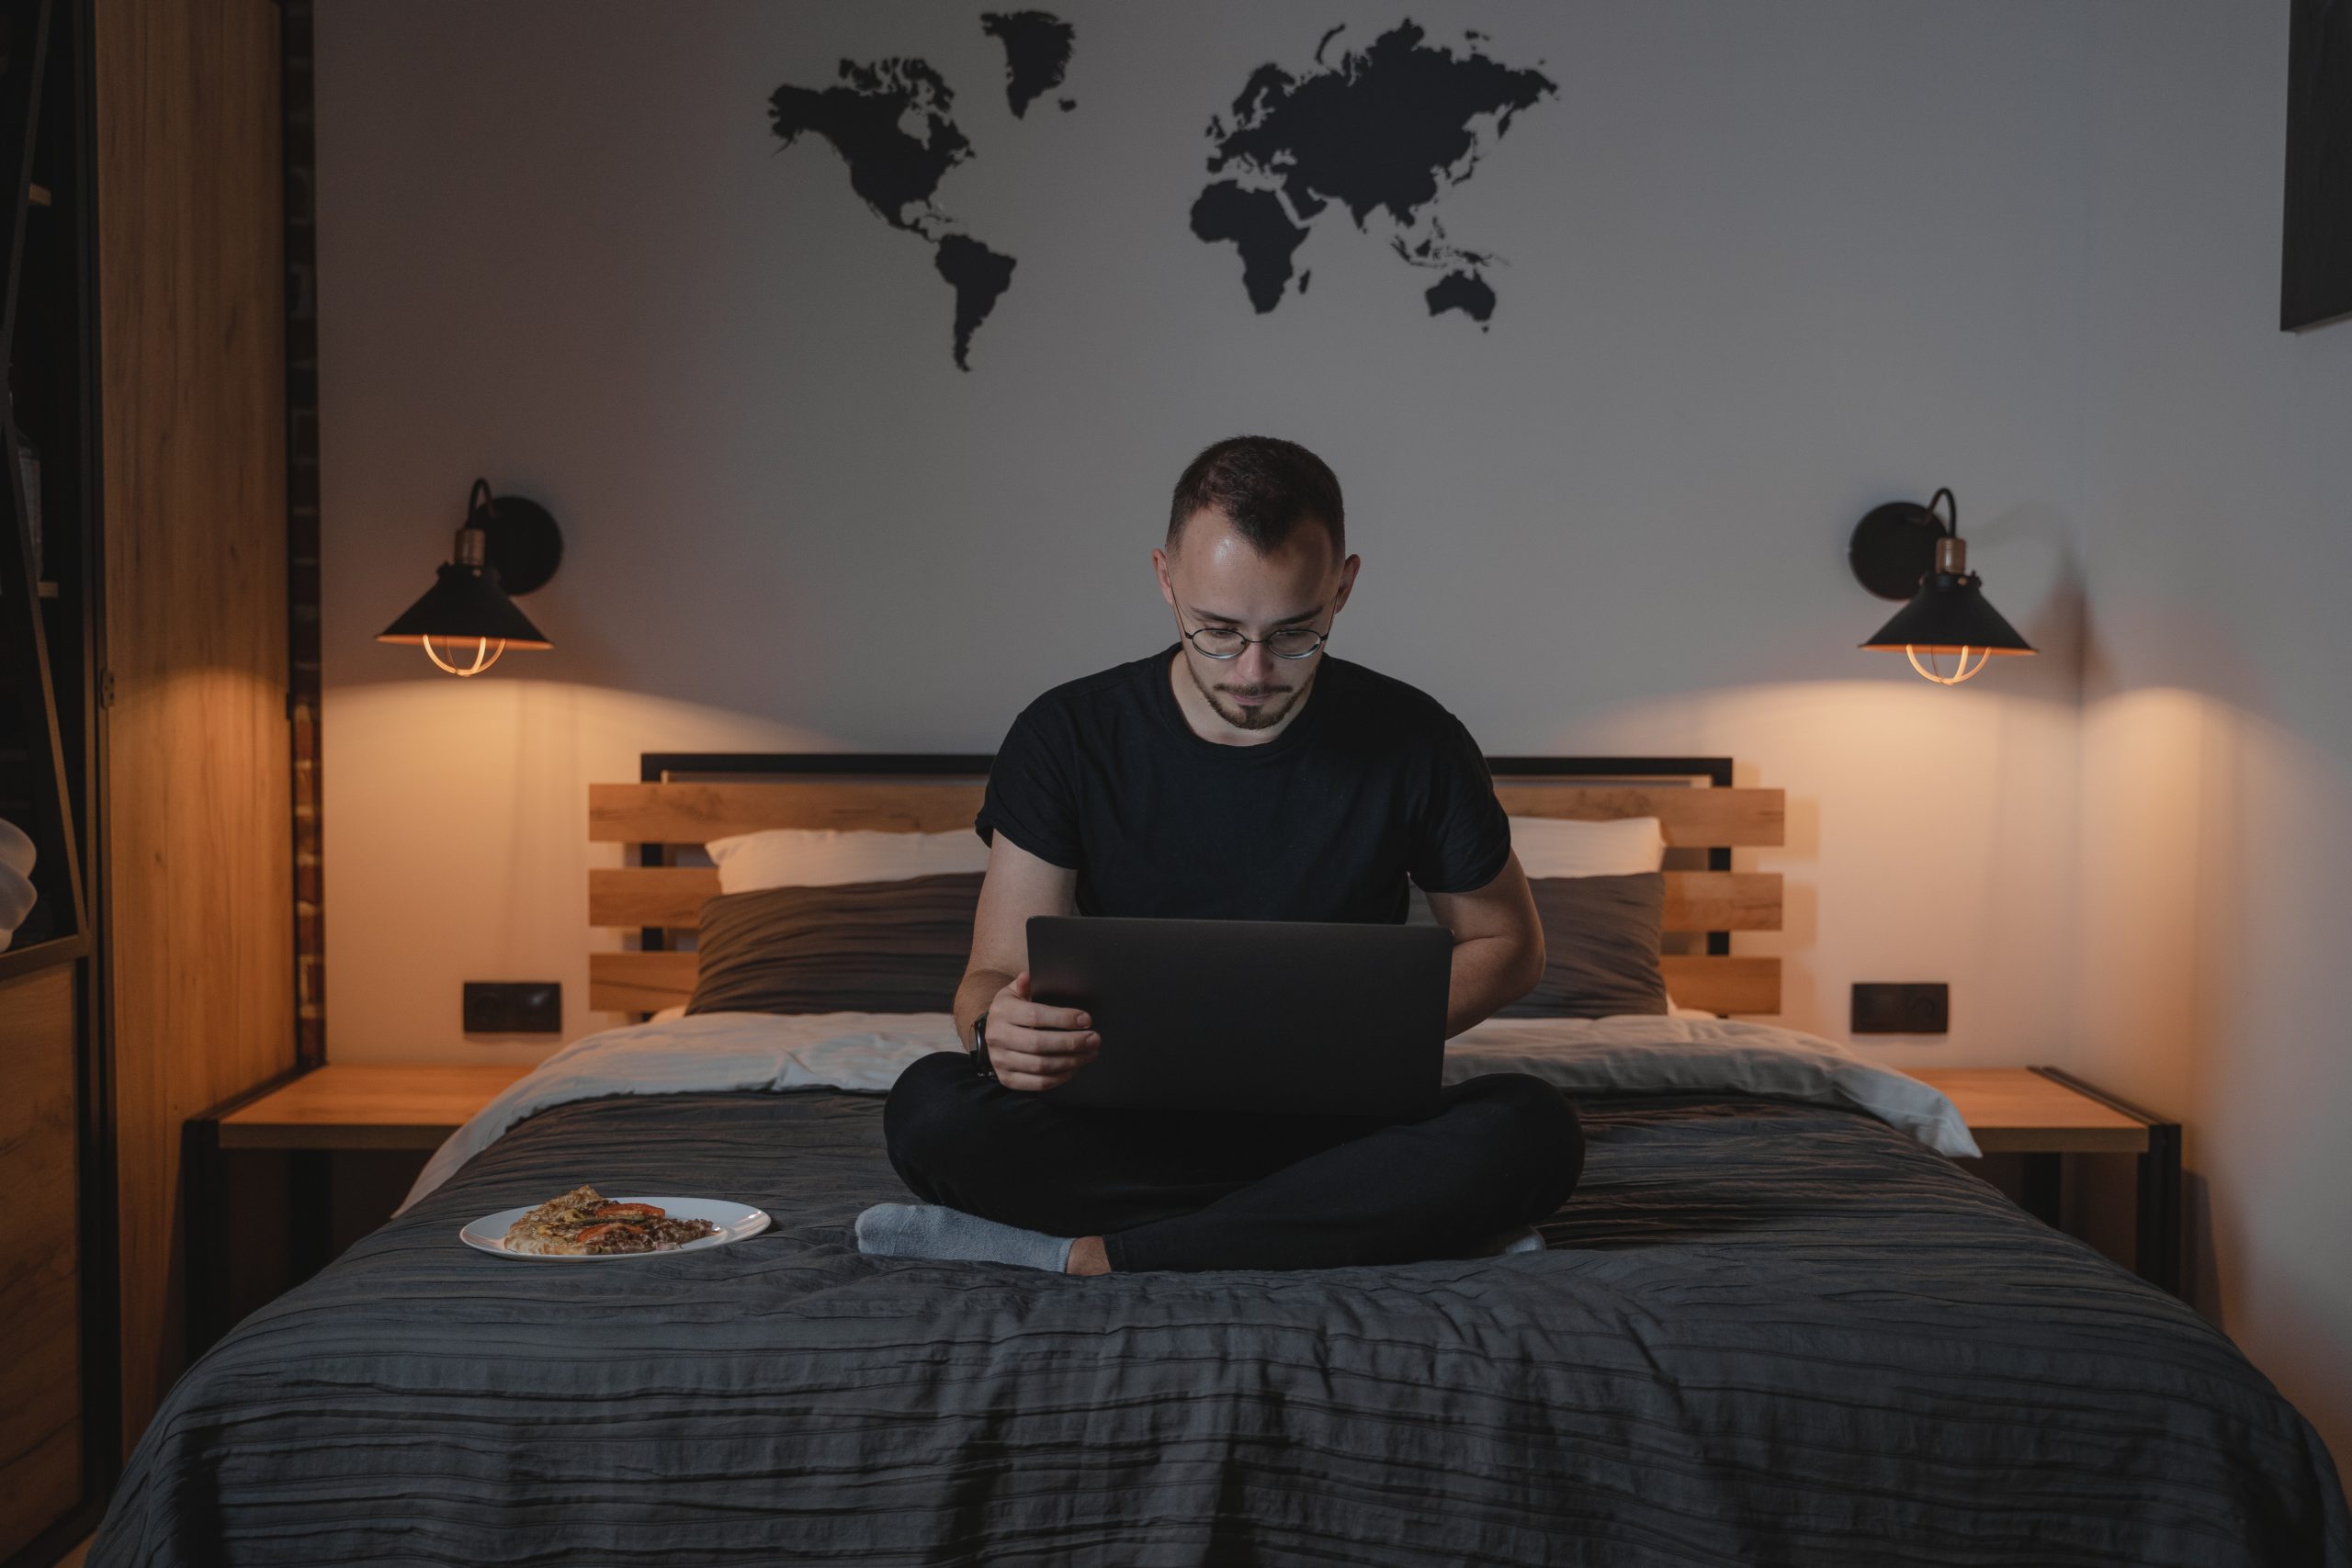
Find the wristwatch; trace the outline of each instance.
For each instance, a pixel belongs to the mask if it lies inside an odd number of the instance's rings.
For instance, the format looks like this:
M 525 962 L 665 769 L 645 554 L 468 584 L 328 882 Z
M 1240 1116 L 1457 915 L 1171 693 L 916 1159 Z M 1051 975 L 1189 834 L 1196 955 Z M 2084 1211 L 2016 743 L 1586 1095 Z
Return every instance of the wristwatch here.
M 972 1043 L 968 1049 L 968 1054 L 979 1077 L 991 1082 L 998 1081 L 989 1055 L 985 1035 L 985 1029 L 988 1014 L 984 1012 L 974 1021 Z

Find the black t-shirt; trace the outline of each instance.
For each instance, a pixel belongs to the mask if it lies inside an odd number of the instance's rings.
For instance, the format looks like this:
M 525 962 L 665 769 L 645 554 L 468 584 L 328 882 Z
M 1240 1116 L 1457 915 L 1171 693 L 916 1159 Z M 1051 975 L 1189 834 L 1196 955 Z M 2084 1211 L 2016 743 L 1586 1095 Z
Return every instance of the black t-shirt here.
M 1503 869 L 1510 848 L 1509 827 L 1478 748 L 1457 718 L 1413 686 L 1325 654 L 1303 708 L 1272 741 L 1238 747 L 1205 740 L 1191 730 L 1170 683 L 1175 647 L 1068 683 L 1043 694 L 1017 717 L 995 758 L 975 828 L 986 841 L 998 830 L 1046 862 L 1078 871 L 1077 908 L 1086 915 L 1401 923 L 1408 910 L 1408 876 L 1426 891 L 1464 892 L 1485 886 Z

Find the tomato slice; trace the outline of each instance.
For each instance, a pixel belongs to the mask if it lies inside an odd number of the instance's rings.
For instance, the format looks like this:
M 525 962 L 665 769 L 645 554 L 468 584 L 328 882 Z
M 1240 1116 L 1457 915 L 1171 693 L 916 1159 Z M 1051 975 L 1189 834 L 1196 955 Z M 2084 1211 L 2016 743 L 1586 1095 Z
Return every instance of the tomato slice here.
M 656 1206 L 640 1203 L 607 1201 L 591 1212 L 594 1218 L 610 1221 L 640 1221 L 664 1218 L 667 1211 Z

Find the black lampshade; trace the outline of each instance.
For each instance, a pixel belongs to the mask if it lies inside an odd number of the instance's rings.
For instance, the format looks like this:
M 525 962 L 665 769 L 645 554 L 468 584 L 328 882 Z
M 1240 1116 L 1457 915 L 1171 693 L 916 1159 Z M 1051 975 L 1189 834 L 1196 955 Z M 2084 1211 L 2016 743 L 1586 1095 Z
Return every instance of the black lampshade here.
M 485 480 L 477 479 L 469 494 L 466 520 L 455 536 L 452 560 L 437 569 L 435 584 L 378 637 L 380 642 L 423 646 L 433 665 L 457 676 L 477 675 L 491 668 L 508 649 L 545 649 L 552 646 L 508 594 L 530 592 L 551 578 L 561 557 L 561 533 L 546 509 L 517 497 L 494 497 Z
M 1992 654 L 2030 654 L 2036 651 L 1984 598 L 1976 574 L 1933 571 L 1922 580 L 1917 593 L 1871 638 L 1860 646 L 1863 649 L 1943 654 L 1968 650 Z
M 420 644 L 429 637 L 455 642 L 485 639 L 503 642 L 508 648 L 546 649 L 552 645 L 498 585 L 494 569 L 452 561 L 438 568 L 435 584 L 378 637 L 381 642 Z

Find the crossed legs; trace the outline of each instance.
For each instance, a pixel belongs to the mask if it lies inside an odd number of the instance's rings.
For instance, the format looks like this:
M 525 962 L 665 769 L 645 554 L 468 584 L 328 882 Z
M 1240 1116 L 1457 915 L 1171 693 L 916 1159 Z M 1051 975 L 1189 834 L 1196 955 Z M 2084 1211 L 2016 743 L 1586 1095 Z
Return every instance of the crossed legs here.
M 978 1077 L 962 1053 L 940 1052 L 911 1064 L 890 1092 L 884 1117 L 889 1157 L 903 1180 L 923 1201 L 1056 1237 L 1100 1235 L 1113 1270 L 1312 1268 L 1405 1261 L 1454 1254 L 1476 1239 L 1545 1219 L 1567 1199 L 1583 1169 L 1583 1138 L 1577 1113 L 1556 1089 L 1527 1074 L 1489 1074 L 1445 1088 L 1437 1111 L 1416 1122 L 1227 1112 L 1170 1112 L 1069 1108 Z

